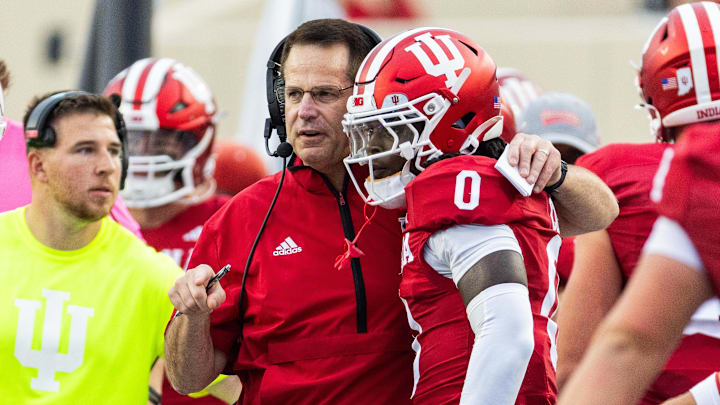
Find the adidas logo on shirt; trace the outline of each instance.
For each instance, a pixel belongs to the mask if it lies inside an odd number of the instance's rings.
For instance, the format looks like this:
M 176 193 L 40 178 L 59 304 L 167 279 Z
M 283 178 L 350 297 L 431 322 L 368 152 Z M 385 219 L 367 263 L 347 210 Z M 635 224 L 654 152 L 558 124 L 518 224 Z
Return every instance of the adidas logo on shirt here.
M 280 245 L 276 247 L 275 251 L 273 253 L 274 256 L 288 255 L 297 253 L 302 252 L 302 248 L 297 245 L 290 237 L 287 237 Z

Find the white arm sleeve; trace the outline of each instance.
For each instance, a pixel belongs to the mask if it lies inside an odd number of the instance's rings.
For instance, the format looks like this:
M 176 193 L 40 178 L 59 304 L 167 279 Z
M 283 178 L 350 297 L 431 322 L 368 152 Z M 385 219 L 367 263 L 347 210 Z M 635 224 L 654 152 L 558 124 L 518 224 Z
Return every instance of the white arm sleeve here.
M 705 272 L 702 261 L 693 243 L 681 225 L 675 221 L 663 216 L 657 218 L 650 235 L 643 249 L 644 253 L 655 254 L 660 255 L 678 261 L 703 273 Z
M 513 231 L 506 225 L 500 225 L 490 226 L 475 224 L 468 225 L 456 225 L 442 231 L 434 233 L 428 240 L 423 251 L 423 256 L 426 262 L 441 275 L 453 279 L 456 285 L 468 270 L 482 258 L 494 252 L 502 250 L 511 250 L 523 255 Z
M 689 390 L 697 405 L 720 405 L 720 394 L 718 391 L 718 387 L 717 372 L 715 372 Z
M 517 283 L 505 283 L 492 286 L 484 290 L 470 301 L 466 309 L 471 326 L 475 334 L 475 338 L 460 400 L 461 405 L 479 404 L 508 405 L 514 404 L 526 372 L 527 367 L 534 348 L 533 320 L 527 287 Z

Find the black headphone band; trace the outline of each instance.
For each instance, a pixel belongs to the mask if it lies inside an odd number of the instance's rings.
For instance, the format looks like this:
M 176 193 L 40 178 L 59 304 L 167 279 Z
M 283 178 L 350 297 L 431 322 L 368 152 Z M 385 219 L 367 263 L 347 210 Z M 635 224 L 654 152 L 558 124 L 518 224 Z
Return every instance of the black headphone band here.
M 83 91 L 63 91 L 52 95 L 44 99 L 37 104 L 30 113 L 24 128 L 26 140 L 28 146 L 35 147 L 40 147 L 53 146 L 56 141 L 54 131 L 47 131 L 48 127 L 48 119 L 59 103 L 65 99 L 81 95 L 87 95 L 91 94 Z
M 285 36 L 274 48 L 267 63 L 266 80 L 266 95 L 270 117 L 266 120 L 264 137 L 265 137 L 266 152 L 271 156 L 278 156 L 278 149 L 274 152 L 270 152 L 268 144 L 273 129 L 275 129 L 281 144 L 286 142 L 287 136 L 285 130 L 285 120 L 284 79 L 280 71 L 281 67 L 281 61 L 283 50 L 289 36 Z M 376 45 L 382 41 L 381 37 L 369 27 L 355 23 L 350 23 L 357 27 Z M 290 151 L 291 154 L 291 148 L 283 148 Z

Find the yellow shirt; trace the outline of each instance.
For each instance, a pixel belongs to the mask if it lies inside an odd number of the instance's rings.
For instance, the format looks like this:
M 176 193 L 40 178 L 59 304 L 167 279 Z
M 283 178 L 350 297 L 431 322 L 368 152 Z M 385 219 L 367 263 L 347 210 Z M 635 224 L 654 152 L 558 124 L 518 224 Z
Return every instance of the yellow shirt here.
M 0 402 L 11 404 L 147 404 L 149 372 L 155 359 L 163 353 L 164 329 L 173 309 L 166 292 L 182 273 L 170 258 L 155 251 L 109 218 L 102 219 L 100 231 L 88 246 L 72 251 L 59 251 L 44 246 L 34 238 L 27 225 L 23 207 L 0 215 L 0 343 Z

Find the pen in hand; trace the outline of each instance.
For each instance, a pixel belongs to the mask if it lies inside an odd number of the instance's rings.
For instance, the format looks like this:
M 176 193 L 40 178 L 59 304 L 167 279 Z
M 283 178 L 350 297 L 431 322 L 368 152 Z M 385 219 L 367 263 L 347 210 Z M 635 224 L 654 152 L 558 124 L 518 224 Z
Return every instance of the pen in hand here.
M 210 288 L 222 278 L 226 273 L 230 271 L 231 265 L 227 264 L 210 279 L 206 287 L 206 292 L 208 292 Z M 182 311 L 177 311 L 173 317 L 172 320 L 182 315 Z

